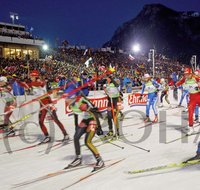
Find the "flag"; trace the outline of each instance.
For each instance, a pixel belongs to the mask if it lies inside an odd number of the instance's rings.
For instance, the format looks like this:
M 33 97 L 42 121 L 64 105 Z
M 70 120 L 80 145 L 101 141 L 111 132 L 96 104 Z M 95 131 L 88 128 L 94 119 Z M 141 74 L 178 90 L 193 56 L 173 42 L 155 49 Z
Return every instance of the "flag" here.
M 107 68 L 103 65 L 101 66 L 99 66 L 99 70 L 101 71 L 105 71 L 106 69 Z
M 32 33 L 34 29 L 32 26 L 30 29 L 30 33 Z
M 87 54 L 88 50 L 89 49 L 85 49 L 83 56 L 84 55 L 85 56 Z
M 85 64 L 88 69 L 90 62 L 91 64 L 92 58 L 91 57 L 83 64 Z
M 115 72 L 116 70 L 114 66 L 113 68 L 111 64 L 109 65 L 109 69 L 111 72 Z
M 129 60 L 133 61 L 135 59 L 130 53 L 128 57 L 129 59 Z

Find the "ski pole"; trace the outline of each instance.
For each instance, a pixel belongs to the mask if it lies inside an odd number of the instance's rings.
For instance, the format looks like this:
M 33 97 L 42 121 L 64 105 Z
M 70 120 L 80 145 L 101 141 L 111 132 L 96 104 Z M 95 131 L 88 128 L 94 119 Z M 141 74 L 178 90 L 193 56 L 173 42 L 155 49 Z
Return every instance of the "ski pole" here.
M 124 147 L 116 144 L 108 140 L 109 141 L 107 141 L 104 143 L 108 143 L 112 145 L 121 149 L 124 149 Z
M 151 150 L 143 148 L 139 146 L 134 145 L 130 143 L 123 141 L 125 140 L 119 139 L 120 141 L 126 144 L 139 149 L 147 152 L 151 152 L 149 151 Z

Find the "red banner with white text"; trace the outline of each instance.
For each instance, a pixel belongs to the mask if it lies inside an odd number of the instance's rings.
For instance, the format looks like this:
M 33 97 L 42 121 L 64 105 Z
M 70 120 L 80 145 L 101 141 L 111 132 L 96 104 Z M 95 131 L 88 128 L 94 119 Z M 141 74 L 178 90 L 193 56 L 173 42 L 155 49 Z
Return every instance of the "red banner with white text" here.
M 139 101 L 140 93 L 135 93 L 133 94 L 129 94 L 128 97 L 128 105 L 132 107 L 133 106 L 145 106 L 147 102 L 147 94 L 143 94 L 141 101 L 140 99 Z

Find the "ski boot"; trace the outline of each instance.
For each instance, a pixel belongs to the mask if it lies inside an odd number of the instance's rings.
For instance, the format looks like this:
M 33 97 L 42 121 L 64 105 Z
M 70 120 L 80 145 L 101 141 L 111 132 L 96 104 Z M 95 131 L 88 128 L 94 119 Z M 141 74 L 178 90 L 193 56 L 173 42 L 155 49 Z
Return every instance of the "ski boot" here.
M 106 135 L 106 136 L 111 137 L 113 136 L 113 132 L 114 131 L 110 130 L 109 131 Z
M 144 120 L 145 123 L 150 122 L 152 121 L 150 119 L 148 115 Z
M 193 157 L 183 162 L 184 163 L 191 162 L 189 161 L 199 160 L 200 162 L 200 153 L 198 151 L 197 154 Z
M 49 136 L 45 136 L 45 138 L 39 143 L 42 144 L 49 143 L 51 141 L 51 137 Z
M 102 139 L 107 140 L 112 139 L 114 136 L 114 134 L 112 130 L 108 130 L 110 131 L 108 132 L 107 133 Z
M 78 166 L 81 165 L 82 161 L 81 155 L 80 155 L 76 156 L 76 157 L 68 166 L 64 168 L 64 170 L 69 168 L 73 168 Z
M 158 117 L 157 114 L 152 122 L 154 123 L 157 123 L 158 121 Z
M 120 136 L 119 129 L 117 127 L 116 132 L 117 133 L 113 134 L 113 135 L 111 139 L 118 139 Z
M 95 164 L 93 171 L 92 169 L 92 173 L 93 172 L 98 170 L 104 167 L 104 163 L 101 157 L 100 156 L 96 158 L 97 160 L 96 166 Z
M 7 131 L 5 136 L 7 137 L 10 136 L 15 136 L 15 132 L 13 127 L 9 128 L 11 129 L 7 129 L 9 130 Z
M 67 134 L 65 134 L 62 140 L 63 143 L 65 143 L 69 141 L 70 139 L 69 135 Z
M 185 129 L 186 136 L 187 135 L 191 135 L 196 133 L 193 126 L 187 126 Z

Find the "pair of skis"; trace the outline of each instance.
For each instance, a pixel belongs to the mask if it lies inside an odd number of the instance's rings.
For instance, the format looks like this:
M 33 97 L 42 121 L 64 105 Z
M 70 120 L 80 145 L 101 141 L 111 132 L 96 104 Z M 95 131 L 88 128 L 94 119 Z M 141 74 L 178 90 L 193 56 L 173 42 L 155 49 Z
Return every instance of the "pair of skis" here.
M 21 183 L 15 184 L 14 183 L 13 188 L 17 188 L 32 184 L 37 183 L 35 182 L 40 182 L 44 180 L 64 174 L 75 171 L 86 168 L 91 167 L 92 167 L 96 164 L 94 163 L 90 163 L 92 164 L 88 164 L 77 166 L 78 167 L 69 168 L 46 174 L 40 177 L 30 180 L 25 181 Z M 63 190 L 73 186 L 90 177 L 102 171 L 123 161 L 125 158 L 117 160 L 109 160 L 105 161 L 105 166 L 102 168 L 95 171 L 90 172 L 87 174 L 81 177 L 72 183 L 67 186 L 61 189 L 63 189 Z
M 31 149 L 37 147 L 41 145 L 45 145 L 46 144 L 47 146 L 47 143 L 38 143 L 33 145 L 32 145 L 17 149 L 9 151 L 7 151 L 1 154 L 2 156 L 2 154 L 13 153 L 22 151 Z M 73 142 L 73 140 L 69 140 L 62 142 L 61 140 L 57 140 L 55 144 L 49 145 L 48 146 L 45 150 L 46 151 L 51 150 L 51 149 L 56 147 L 58 148 L 59 146 L 63 146 L 69 144 Z M 105 141 L 109 140 L 108 137 L 102 137 L 100 138 L 99 138 L 93 141 L 93 143 L 102 142 L 103 142 L 103 144 L 107 143 L 103 141 Z M 17 135 L 13 136 L 9 136 L 6 138 L 10 138 L 19 136 L 21 135 Z M 113 138 L 112 141 L 116 140 L 118 139 Z M 123 136 L 125 135 L 121 136 L 121 137 L 125 137 Z M 86 145 L 81 145 L 84 146 Z
M 72 140 L 63 141 L 61 140 L 57 140 L 55 144 L 49 145 L 48 144 L 48 143 L 39 142 L 39 143 L 32 145 L 17 149 L 4 152 L 5 153 L 0 154 L 1 155 L 5 154 L 18 152 L 31 149 L 39 146 L 45 145 L 49 146 L 46 148 L 46 151 L 52 149 L 50 148 L 56 147 L 60 145 L 64 145 L 68 144 L 72 142 Z
M 150 168 L 135 170 L 130 170 L 124 173 L 131 174 L 137 174 L 149 172 L 164 170 L 168 169 L 179 168 L 184 168 L 189 166 L 196 165 L 200 164 L 200 160 L 191 160 L 193 161 L 184 162 L 176 163 L 172 163 L 164 165 L 154 167 Z

